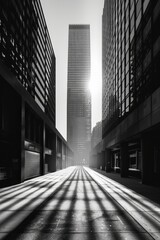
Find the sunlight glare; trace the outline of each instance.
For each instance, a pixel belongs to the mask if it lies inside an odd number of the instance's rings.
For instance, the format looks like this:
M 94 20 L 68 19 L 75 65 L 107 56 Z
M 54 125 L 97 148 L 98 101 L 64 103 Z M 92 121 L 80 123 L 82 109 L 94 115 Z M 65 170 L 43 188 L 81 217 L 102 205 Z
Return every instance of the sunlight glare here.
M 88 84 L 88 88 L 90 92 L 92 95 L 96 93 L 97 89 L 97 83 L 96 85 L 95 81 L 90 80 Z

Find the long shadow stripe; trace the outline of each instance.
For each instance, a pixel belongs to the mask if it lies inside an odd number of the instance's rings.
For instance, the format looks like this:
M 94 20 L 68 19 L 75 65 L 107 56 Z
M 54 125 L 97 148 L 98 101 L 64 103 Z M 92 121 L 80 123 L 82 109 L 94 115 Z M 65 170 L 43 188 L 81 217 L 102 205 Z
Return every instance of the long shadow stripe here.
M 50 201 L 51 201 L 54 196 L 59 190 L 64 183 L 67 182 L 67 181 L 71 176 L 75 174 L 76 170 L 75 168 L 62 182 L 56 189 L 54 189 L 52 193 L 39 205 L 25 218 L 19 226 L 12 231 L 8 233 L 8 235 L 3 238 L 5 240 L 16 239 L 17 236 L 18 238 L 19 233 L 23 231 L 21 230 L 24 230 L 25 226 L 27 226 L 32 220 L 33 222 L 36 217 L 36 213 L 40 210 Z M 13 214 L 15 214 L 14 212 Z

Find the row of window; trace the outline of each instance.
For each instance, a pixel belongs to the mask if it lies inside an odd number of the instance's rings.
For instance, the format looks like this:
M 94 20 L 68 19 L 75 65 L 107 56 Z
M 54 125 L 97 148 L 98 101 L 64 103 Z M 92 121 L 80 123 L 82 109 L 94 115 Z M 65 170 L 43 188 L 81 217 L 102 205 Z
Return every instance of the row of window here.
M 116 6 L 114 1 L 108 0 L 105 4 L 103 19 L 103 29 L 105 30 L 103 33 L 103 116 L 103 132 L 109 131 L 111 127 L 118 123 L 124 116 L 148 96 L 154 89 L 153 84 L 151 82 L 155 75 L 151 72 L 155 69 L 154 72 L 158 72 L 156 56 L 158 56 L 160 49 L 160 32 L 159 28 L 160 20 L 160 5 L 159 1 L 156 1 L 154 6 L 149 5 L 149 1 L 130 1 L 131 7 L 129 7 L 129 3 L 123 7 L 121 14 L 119 14 L 119 9 L 118 5 L 119 1 L 116 1 Z M 125 20 L 124 16 L 127 8 L 131 17 L 127 19 L 127 27 L 125 30 Z M 145 10 L 150 13 L 147 14 L 141 10 L 147 9 L 147 6 L 153 7 L 152 11 Z M 155 13 L 156 10 L 156 19 L 154 23 L 151 21 L 152 17 Z M 114 13 L 109 15 L 108 11 L 110 10 L 109 5 Z M 158 83 L 157 82 L 154 86 L 157 87 Z M 116 20 L 114 19 L 114 15 L 116 16 Z M 153 44 L 153 38 L 155 39 Z M 138 22 L 138 27 L 137 24 L 137 18 Z M 112 27 L 108 26 L 112 25 Z
M 46 112 L 47 114 L 51 112 L 50 116 L 51 120 L 55 122 L 55 58 L 50 38 L 48 32 L 43 14 L 42 8 L 39 0 L 37 1 L 21 0 L 23 1 L 6 0 L 2 0 L 0 8 L 0 57 L 4 63 L 8 65 L 8 66 L 16 76 L 25 88 L 35 100 L 42 110 Z

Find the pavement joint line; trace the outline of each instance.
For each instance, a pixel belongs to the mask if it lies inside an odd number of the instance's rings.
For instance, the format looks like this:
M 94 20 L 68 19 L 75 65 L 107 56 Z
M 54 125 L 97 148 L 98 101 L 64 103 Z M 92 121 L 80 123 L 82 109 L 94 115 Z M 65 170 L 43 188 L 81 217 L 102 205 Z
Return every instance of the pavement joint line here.
M 132 215 L 131 215 L 129 211 L 124 208 L 122 204 L 121 204 L 117 201 L 116 200 L 105 188 L 105 187 L 98 182 L 99 181 L 94 180 L 97 185 L 102 188 L 103 188 L 104 191 L 109 195 L 110 195 L 111 198 L 119 204 L 119 206 L 123 208 L 125 212 L 126 211 L 141 227 L 142 228 L 143 228 L 145 232 L 149 234 L 151 238 L 153 238 L 155 240 L 155 237 L 151 235 L 153 234 L 151 233 L 160 233 L 158 232 L 153 231 L 155 232 L 148 232 L 148 230 L 146 230 L 146 228 Z M 87 170 L 88 168 L 86 170 L 86 166 L 84 169 L 88 172 L 91 177 L 93 178 L 94 173 L 95 174 L 100 178 L 102 178 L 97 174 L 96 173 L 94 170 L 89 169 L 89 171 Z M 93 176 L 92 173 L 89 172 L 92 171 L 93 171 Z M 155 219 L 156 221 L 158 220 L 156 219 Z

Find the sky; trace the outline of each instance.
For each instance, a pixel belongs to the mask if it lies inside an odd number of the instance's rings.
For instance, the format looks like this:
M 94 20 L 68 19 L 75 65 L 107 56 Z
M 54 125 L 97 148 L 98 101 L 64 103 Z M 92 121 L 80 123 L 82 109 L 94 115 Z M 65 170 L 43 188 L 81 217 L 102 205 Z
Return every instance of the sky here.
M 102 50 L 102 15 L 104 3 L 104 0 L 41 0 L 41 2 L 45 17 L 51 39 L 56 58 L 56 127 L 65 139 L 67 138 L 67 128 L 66 130 L 67 122 L 67 87 L 68 45 L 68 28 L 69 24 L 90 24 L 91 52 L 91 82 L 90 86 L 91 90 L 92 106 L 92 129 L 98 121 L 101 121 L 102 115 L 102 76 L 102 58 L 101 54 Z

